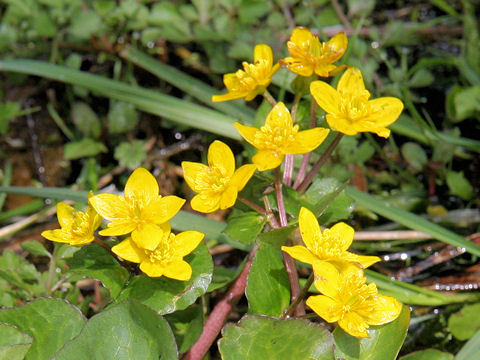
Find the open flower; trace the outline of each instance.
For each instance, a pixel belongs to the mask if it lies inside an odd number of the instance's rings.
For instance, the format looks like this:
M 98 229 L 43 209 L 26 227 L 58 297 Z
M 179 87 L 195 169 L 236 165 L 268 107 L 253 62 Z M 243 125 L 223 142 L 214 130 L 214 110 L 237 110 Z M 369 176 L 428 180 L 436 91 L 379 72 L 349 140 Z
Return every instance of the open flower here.
M 98 232 L 102 235 L 109 236 L 117 236 L 132 233 L 132 237 L 139 247 L 153 250 L 157 244 L 156 233 L 159 229 L 169 229 L 169 225 L 165 223 L 172 218 L 180 209 L 186 201 L 176 196 L 160 196 L 158 184 L 153 175 L 144 168 L 138 168 L 131 175 L 127 181 L 124 192 L 124 196 L 106 193 L 104 193 L 94 196 L 89 199 L 91 206 L 104 218 L 112 222 L 107 225 L 107 229 Z
M 401 312 L 402 304 L 392 297 L 378 294 L 375 283 L 367 284 L 362 270 L 352 265 L 343 269 L 341 273 L 332 265 L 326 262 L 316 262 L 313 267 L 316 278 L 314 285 L 322 295 L 311 296 L 307 299 L 306 303 L 312 310 L 329 323 L 336 322 L 346 332 L 355 337 L 368 337 L 367 328 L 371 325 L 381 325 L 395 320 Z
M 67 243 L 72 246 L 77 246 L 86 244 L 92 242 L 94 239 L 94 233 L 101 223 L 102 219 L 92 207 L 88 206 L 85 212 L 77 211 L 68 204 L 62 202 L 57 204 L 57 217 L 61 228 L 59 229 L 43 231 L 41 235 L 49 240 L 62 243 Z M 88 195 L 91 197 L 92 193 Z
M 300 27 L 294 29 L 291 37 L 287 44 L 290 56 L 279 61 L 281 65 L 287 68 L 291 71 L 299 75 L 307 77 L 314 73 L 322 77 L 328 77 L 339 70 L 333 63 L 341 58 L 345 52 L 347 48 L 348 41 L 346 36 L 343 32 L 339 33 L 333 37 L 326 43 L 321 43 L 318 38 L 311 33 L 309 29 Z
M 236 201 L 238 193 L 242 190 L 252 176 L 256 169 L 256 165 L 251 164 L 243 165 L 235 171 L 235 161 L 233 153 L 227 145 L 220 141 L 214 141 L 210 146 L 208 150 L 208 166 L 200 163 L 183 161 L 182 166 L 185 180 L 192 190 L 198 193 L 191 201 L 191 205 L 194 210 L 206 213 L 210 213 L 219 209 L 225 209 L 234 205 Z
M 223 80 L 228 92 L 227 94 L 212 96 L 212 102 L 218 102 L 244 98 L 247 101 L 253 100 L 258 95 L 263 94 L 266 89 L 271 83 L 271 77 L 279 70 L 280 64 L 273 65 L 273 53 L 271 48 L 265 44 L 260 44 L 255 46 L 254 53 L 254 63 L 250 64 L 246 62 L 242 63 L 244 70 L 239 70 L 234 73 L 225 74 Z
M 203 239 L 204 234 L 197 231 L 186 231 L 176 235 L 171 233 L 168 226 L 166 230 L 158 229 L 152 232 L 152 237 L 155 245 L 150 249 L 139 247 L 137 243 L 130 237 L 113 247 L 112 251 L 120 257 L 128 261 L 140 264 L 140 270 L 150 277 L 157 277 L 164 276 L 178 280 L 185 281 L 191 279 L 192 270 L 191 266 L 182 258 L 194 250 Z
M 320 145 L 325 139 L 330 130 L 319 127 L 303 131 L 299 131 L 299 125 L 294 125 L 290 113 L 283 103 L 279 102 L 270 112 L 267 117 L 264 125 L 260 129 L 235 122 L 235 126 L 244 139 L 259 150 L 252 160 L 257 166 L 260 171 L 272 169 L 280 166 L 286 154 L 304 154 L 312 151 Z
M 329 125 L 332 129 L 347 135 L 354 135 L 360 132 L 371 132 L 375 133 L 379 136 L 387 138 L 390 134 L 390 130 L 385 128 L 397 120 L 403 109 L 403 104 L 398 98 L 392 97 L 385 97 L 369 100 L 370 94 L 365 88 L 362 75 L 359 69 L 355 68 L 349 68 L 342 76 L 337 86 L 336 90 L 327 83 L 320 81 L 315 81 L 311 83 L 310 88 L 311 93 L 320 107 L 327 113 L 326 118 Z
M 348 225 L 342 222 L 336 224 L 329 229 L 322 231 L 314 214 L 306 208 L 302 207 L 299 214 L 299 226 L 303 241 L 307 247 L 298 245 L 290 247 L 284 246 L 280 248 L 294 258 L 302 262 L 313 265 L 315 262 L 324 261 L 331 263 L 339 269 L 354 263 L 360 268 L 366 268 L 380 260 L 380 258 L 375 256 L 362 256 L 347 251 L 353 241 L 354 235 L 354 229 Z

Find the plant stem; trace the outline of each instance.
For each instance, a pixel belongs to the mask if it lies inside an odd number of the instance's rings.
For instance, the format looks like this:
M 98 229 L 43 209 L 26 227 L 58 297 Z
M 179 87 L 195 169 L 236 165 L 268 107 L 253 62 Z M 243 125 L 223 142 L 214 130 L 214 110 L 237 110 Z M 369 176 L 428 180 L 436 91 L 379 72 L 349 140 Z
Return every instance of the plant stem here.
M 283 183 L 288 186 L 291 186 L 294 167 L 294 155 L 288 153 L 285 157 L 283 180 Z M 291 111 L 291 115 L 293 123 L 295 123 L 296 119 L 296 114 L 301 96 L 300 96 L 296 93 L 293 103 Z
M 217 303 L 204 324 L 203 331 L 199 338 L 183 358 L 183 360 L 201 360 L 207 352 L 220 332 L 227 319 L 228 315 L 243 295 L 245 291 L 247 281 L 247 277 L 255 254 L 258 248 L 256 244 L 250 253 L 247 261 L 242 271 L 223 298 Z
M 300 193 L 304 192 L 310 184 L 319 169 L 327 160 L 336 146 L 337 146 L 343 135 L 342 133 L 338 133 L 336 137 L 321 156 L 319 160 L 312 166 L 312 168 L 300 185 L 295 190 Z
M 236 197 L 245 204 L 264 216 L 267 220 L 273 229 L 274 228 L 278 228 L 279 226 L 277 219 L 275 217 L 271 211 L 269 212 L 262 208 L 258 205 L 246 198 L 241 196 Z
M 47 280 L 45 285 L 46 291 L 46 296 L 51 296 L 52 292 L 53 281 L 54 279 L 57 263 L 58 258 L 57 260 L 59 245 L 60 244 L 54 243 L 54 249 L 52 255 L 50 259 L 49 267 Z
M 266 100 L 270 103 L 272 107 L 275 107 L 277 103 L 276 102 L 276 101 L 270 93 L 266 90 L 264 90 L 266 91 L 262 94 L 265 99 Z
M 314 280 L 314 273 L 312 272 L 307 280 L 307 282 L 293 302 L 291 304 L 287 310 L 282 314 L 281 318 L 284 319 L 291 316 L 296 310 L 297 306 L 299 306 L 301 302 L 306 296 L 310 287 L 312 284 Z

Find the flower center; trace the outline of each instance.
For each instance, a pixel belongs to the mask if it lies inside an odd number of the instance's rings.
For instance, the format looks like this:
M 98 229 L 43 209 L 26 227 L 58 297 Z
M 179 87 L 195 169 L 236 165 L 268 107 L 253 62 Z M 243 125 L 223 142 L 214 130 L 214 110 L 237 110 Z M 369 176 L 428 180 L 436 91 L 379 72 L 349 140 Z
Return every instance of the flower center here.
M 144 249 L 145 253 L 147 256 L 148 260 L 152 263 L 168 264 L 172 261 L 175 254 L 175 234 L 171 233 L 167 236 L 163 236 L 162 239 L 155 249 L 153 250 Z
M 73 221 L 71 231 L 74 235 L 79 237 L 83 237 L 87 235 L 91 232 L 90 225 L 90 221 L 88 214 L 80 211 L 76 211 L 73 215 L 74 220 Z
M 348 92 L 340 92 L 341 98 L 341 112 L 346 115 L 347 119 L 353 122 L 357 121 L 367 116 L 370 112 L 370 106 L 368 100 L 371 94 L 366 90 L 359 94 L 356 94 Z
M 341 246 L 342 244 L 342 240 L 338 232 L 332 232 L 331 229 L 324 229 L 323 233 L 319 233 L 315 234 L 314 245 L 314 249 L 312 249 L 315 254 L 321 258 L 325 259 L 334 258 L 339 258 L 343 253 Z
M 263 149 L 278 151 L 287 146 L 295 140 L 295 135 L 298 131 L 299 127 L 296 125 L 290 128 L 287 128 L 283 126 L 278 126 L 272 127 L 265 125 L 260 128 L 260 131 L 255 133 L 255 143 L 259 145 Z

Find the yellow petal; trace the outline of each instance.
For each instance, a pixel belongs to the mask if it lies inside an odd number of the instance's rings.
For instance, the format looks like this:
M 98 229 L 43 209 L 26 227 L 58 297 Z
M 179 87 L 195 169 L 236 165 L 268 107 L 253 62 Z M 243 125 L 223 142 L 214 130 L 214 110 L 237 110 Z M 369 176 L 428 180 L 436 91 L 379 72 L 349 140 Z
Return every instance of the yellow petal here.
M 258 131 L 259 131 L 257 128 L 249 126 L 244 125 L 237 122 L 235 122 L 234 125 L 240 134 L 247 142 L 256 147 L 257 147 L 256 136 L 255 136 Z
M 237 169 L 231 179 L 229 185 L 232 186 L 236 187 L 237 191 L 240 192 L 245 186 L 253 175 L 257 167 L 255 164 L 246 164 Z
M 292 72 L 301 76 L 307 77 L 311 76 L 314 70 L 313 65 L 311 62 L 306 61 L 302 58 L 287 57 L 279 61 L 282 66 L 286 67 Z
M 299 226 L 303 241 L 307 247 L 307 248 L 312 250 L 317 248 L 317 243 L 321 238 L 321 230 L 316 217 L 311 211 L 304 207 L 301 207 L 299 215 Z
M 138 247 L 143 249 L 154 250 L 158 245 L 161 241 L 164 236 L 165 231 L 160 226 L 153 224 L 146 224 L 140 226 L 132 232 L 132 239 Z
M 122 220 L 114 221 L 108 224 L 106 229 L 100 231 L 99 234 L 103 236 L 116 236 L 128 234 L 135 230 L 137 226 L 138 225 L 128 219 L 126 220 Z
M 106 193 L 102 193 L 92 197 L 89 200 L 89 204 L 104 218 L 111 221 L 115 220 L 126 219 L 130 217 L 129 209 L 124 197 L 118 195 Z
M 310 90 L 311 94 L 314 98 L 318 105 L 327 113 L 333 114 L 337 114 L 341 113 L 341 99 L 339 93 L 333 87 L 326 83 L 322 81 L 313 81 L 310 85 Z
M 53 230 L 47 230 L 42 232 L 41 235 L 42 236 L 48 240 L 63 243 L 70 243 L 72 239 L 71 234 L 66 232 L 61 229 L 57 229 Z
M 150 277 L 160 277 L 164 275 L 165 270 L 165 266 L 157 262 L 153 263 L 149 260 L 145 260 L 140 263 L 140 270 Z
M 342 114 L 327 114 L 326 117 L 327 122 L 331 129 L 350 136 L 356 135 L 358 132 L 358 123 L 353 123 L 349 120 L 348 120 L 346 116 Z
M 338 321 L 342 315 L 342 305 L 338 303 L 334 300 L 326 296 L 322 295 L 318 295 L 314 296 L 310 296 L 306 301 L 306 303 L 312 310 L 326 321 L 330 323 Z
M 238 99 L 244 98 L 247 94 L 246 92 L 227 92 L 229 93 L 218 95 L 212 95 L 211 101 L 214 102 L 220 102 Z
M 73 236 L 71 241 L 69 243 L 70 246 L 80 246 L 88 244 L 94 241 L 95 237 L 92 235 L 89 235 L 81 237 L 75 236 Z
M 291 154 L 304 154 L 312 151 L 318 147 L 326 138 L 331 130 L 327 129 L 318 127 L 311 129 L 307 130 L 298 132 L 295 136 L 295 140 L 284 149 L 285 152 Z
M 290 42 L 294 44 L 298 47 L 305 51 L 309 50 L 310 44 L 310 43 L 314 37 L 313 35 L 308 28 L 302 27 L 298 27 L 294 29 L 290 38 Z M 288 42 L 286 46 L 289 46 Z
M 375 256 L 367 256 L 357 255 L 357 259 L 355 261 L 357 262 L 365 269 L 378 262 L 382 260 L 379 257 Z
M 179 233 L 175 237 L 175 254 L 182 258 L 187 255 L 191 253 L 199 244 L 204 238 L 204 234 L 200 232 L 196 231 L 187 231 Z
M 235 161 L 234 156 L 231 150 L 227 145 L 220 141 L 216 140 L 209 146 L 208 153 L 208 163 L 210 168 L 215 168 L 219 169 L 224 177 L 231 177 L 235 170 Z
M 88 216 L 91 221 L 91 227 L 93 233 L 101 224 L 102 220 L 101 216 L 95 211 L 95 209 L 91 206 L 87 206 L 86 212 Z
M 235 203 L 238 195 L 238 192 L 236 188 L 232 186 L 228 186 L 223 192 L 221 195 L 220 205 L 220 209 L 224 210 L 225 209 L 232 207 Z
M 361 316 L 354 312 L 350 312 L 346 313 L 343 318 L 338 321 L 339 326 L 346 332 L 351 335 L 357 337 L 361 338 L 365 337 L 369 337 L 369 336 L 366 330 L 369 327 L 366 321 Z
M 253 156 L 252 160 L 257 167 L 259 171 L 264 171 L 276 168 L 281 165 L 285 155 L 269 150 L 259 150 L 256 155 Z
M 179 197 L 173 195 L 169 195 L 164 197 L 158 198 L 150 203 L 142 212 L 142 218 L 151 220 L 154 224 L 161 224 L 171 219 L 178 213 L 185 202 L 185 200 Z
M 315 74 L 316 74 L 321 77 L 327 77 L 332 76 L 333 71 L 337 68 L 336 66 L 331 64 L 327 64 L 317 63 L 314 70 Z
M 210 178 L 210 170 L 208 166 L 204 164 L 200 163 L 184 161 L 181 164 L 183 171 L 183 175 L 185 180 L 190 188 L 197 193 L 206 190 L 210 188 L 209 183 L 201 180 Z
M 265 126 L 272 128 L 281 127 L 279 128 L 291 129 L 293 126 L 293 121 L 291 117 L 290 113 L 286 107 L 283 102 L 278 102 L 272 109 L 266 118 Z
M 273 63 L 273 53 L 271 47 L 265 44 L 259 44 L 255 46 L 254 51 L 254 62 L 256 63 L 261 60 L 266 60 L 268 65 L 267 66 L 271 67 Z
M 327 58 L 330 63 L 334 62 L 338 60 L 342 57 L 346 50 L 348 45 L 348 39 L 344 32 L 340 32 L 333 37 L 326 43 L 327 51 Z
M 339 222 L 330 228 L 330 234 L 336 238 L 337 238 L 342 252 L 348 250 L 352 243 L 354 238 L 354 229 L 350 226 L 343 222 Z
M 164 271 L 163 275 L 173 279 L 182 281 L 186 281 L 190 279 L 192 274 L 192 269 L 190 265 L 186 261 L 180 260 L 171 263 L 165 266 L 163 270 Z
M 370 313 L 367 320 L 370 325 L 381 325 L 390 322 L 394 320 L 399 316 L 402 309 L 402 305 L 395 297 L 379 295 L 375 297 L 374 304 L 374 311 Z
M 130 236 L 118 244 L 112 247 L 112 251 L 121 258 L 128 261 L 136 263 L 140 263 L 146 259 L 146 255 L 144 251 L 137 246 Z
M 326 261 L 315 261 L 312 265 L 315 276 L 315 280 L 314 285 L 319 292 L 331 298 L 336 299 L 338 295 L 338 291 L 340 286 L 341 278 L 340 274 L 336 267 L 330 263 Z
M 365 87 L 362 74 L 359 69 L 354 67 L 349 67 L 344 73 L 340 79 L 337 88 L 338 92 L 342 93 L 347 93 L 351 94 L 360 95 L 364 94 L 366 90 Z
M 73 223 L 74 220 L 73 215 L 75 211 L 74 208 L 67 204 L 63 202 L 61 202 L 57 204 L 57 218 L 59 223 L 62 228 L 70 228 Z
M 125 194 L 125 198 L 130 199 L 140 198 L 143 199 L 152 199 L 158 197 L 159 192 L 159 188 L 158 183 L 154 176 L 147 170 L 143 168 L 137 168 L 130 176 L 127 181 L 124 192 Z
M 283 247 L 282 245 L 281 250 L 287 253 L 293 258 L 304 263 L 311 264 L 312 264 L 316 261 L 318 261 L 318 257 L 305 247 L 303 246 L 298 245 L 290 247 L 284 246 Z
M 221 194 L 212 193 L 210 194 L 199 194 L 193 197 L 190 203 L 191 207 L 196 211 L 204 213 L 210 213 L 215 211 L 219 209 L 220 205 L 221 198 Z
M 371 100 L 368 103 L 370 107 L 370 115 L 361 121 L 371 122 L 380 127 L 385 127 L 390 125 L 397 120 L 403 110 L 404 106 L 401 100 L 397 98 L 393 97 L 383 97 Z

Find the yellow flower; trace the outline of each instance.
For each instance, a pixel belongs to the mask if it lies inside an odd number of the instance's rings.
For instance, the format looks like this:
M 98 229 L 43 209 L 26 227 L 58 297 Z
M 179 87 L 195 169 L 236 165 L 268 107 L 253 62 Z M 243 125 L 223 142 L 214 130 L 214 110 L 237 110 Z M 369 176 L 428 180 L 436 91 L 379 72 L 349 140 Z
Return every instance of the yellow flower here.
M 314 73 L 322 77 L 328 77 L 339 70 L 333 63 L 341 58 L 345 52 L 347 47 L 348 41 L 346 36 L 343 32 L 339 33 L 333 37 L 326 43 L 321 43 L 318 38 L 311 33 L 307 28 L 299 27 L 294 30 L 290 39 L 287 43 L 288 48 L 291 56 L 283 59 L 279 61 L 282 66 L 286 67 L 291 71 L 299 75 L 307 77 Z
M 156 247 L 157 242 L 155 233 L 161 228 L 165 230 L 170 228 L 167 221 L 173 217 L 180 209 L 186 201 L 176 196 L 160 196 L 158 184 L 153 175 L 144 168 L 138 168 L 131 175 L 127 181 L 124 192 L 124 196 L 106 193 L 99 194 L 90 198 L 89 202 L 102 217 L 110 221 L 106 229 L 99 232 L 101 235 L 110 236 L 116 236 L 131 233 L 132 238 L 140 247 L 152 250 Z
M 354 229 L 348 225 L 342 222 L 336 224 L 329 229 L 322 231 L 314 214 L 306 208 L 302 207 L 299 214 L 299 226 L 303 241 L 306 247 L 298 245 L 290 247 L 284 246 L 281 249 L 297 260 L 309 264 L 313 264 L 319 261 L 326 261 L 341 269 L 351 263 L 355 263 L 359 267 L 366 268 L 380 260 L 380 258 L 375 256 L 362 256 L 347 251 L 353 241 L 354 235 Z
M 247 101 L 253 100 L 258 95 L 263 94 L 271 82 L 271 77 L 279 70 L 280 64 L 273 65 L 273 53 L 271 48 L 265 44 L 260 44 L 255 46 L 254 53 L 254 63 L 250 64 L 246 62 L 242 63 L 244 70 L 239 70 L 234 73 L 225 74 L 223 80 L 228 92 L 227 94 L 212 96 L 212 102 L 218 102 L 244 98 Z
M 139 247 L 137 243 L 130 237 L 113 247 L 112 251 L 120 257 L 128 261 L 136 263 L 140 263 L 140 269 L 150 277 L 157 277 L 164 276 L 178 280 L 185 281 L 191 279 L 192 267 L 182 258 L 194 250 L 203 239 L 204 234 L 197 231 L 186 231 L 176 235 L 171 233 L 169 225 L 163 229 L 158 229 L 152 232 L 152 236 L 155 245 L 150 249 Z
M 315 81 L 311 83 L 310 88 L 311 93 L 320 107 L 327 113 L 326 118 L 329 125 L 332 129 L 347 135 L 354 135 L 360 132 L 371 132 L 375 133 L 379 136 L 387 138 L 390 134 L 390 130 L 385 127 L 395 122 L 403 110 L 403 104 L 399 99 L 392 97 L 383 97 L 372 100 L 369 100 L 370 94 L 365 88 L 361 72 L 356 68 L 349 68 L 342 76 L 337 86 L 337 90 L 324 82 L 320 81 Z
M 329 323 L 336 322 L 346 332 L 355 337 L 369 337 L 366 329 L 371 325 L 381 325 L 395 320 L 401 312 L 402 304 L 392 297 L 378 294 L 375 283 L 367 284 L 362 270 L 352 265 L 344 269 L 341 273 L 332 265 L 326 262 L 316 262 L 313 267 L 316 278 L 314 285 L 323 295 L 312 296 L 307 299 L 306 303 L 312 310 Z
M 329 129 L 319 128 L 319 127 L 303 131 L 298 131 L 300 126 L 294 125 L 290 114 L 288 110 L 282 102 L 279 102 L 271 111 L 266 118 L 265 125 L 259 129 L 234 122 L 235 126 L 244 139 L 259 150 L 252 160 L 257 166 L 258 170 L 263 171 L 276 168 L 281 164 L 286 154 L 304 154 L 312 151 L 320 145 L 325 139 L 329 133 Z
M 204 213 L 209 213 L 220 209 L 224 209 L 234 206 L 238 193 L 242 190 L 252 176 L 256 169 L 256 165 L 250 164 L 244 165 L 235 171 L 235 161 L 233 153 L 227 145 L 220 141 L 214 141 L 210 146 L 208 150 L 208 166 L 200 163 L 183 161 L 182 166 L 185 180 L 192 190 L 198 193 L 191 201 L 191 205 L 193 209 Z
M 85 212 L 77 211 L 72 207 L 65 203 L 62 202 L 57 204 L 57 217 L 61 228 L 59 229 L 43 231 L 41 235 L 49 240 L 62 243 L 67 243 L 72 246 L 77 246 L 86 244 L 92 242 L 94 239 L 94 233 L 101 223 L 102 219 L 92 207 L 88 206 Z M 91 197 L 92 193 L 88 195 Z

